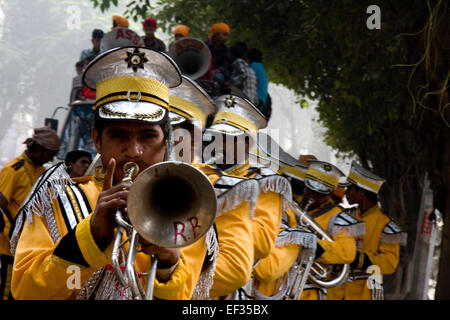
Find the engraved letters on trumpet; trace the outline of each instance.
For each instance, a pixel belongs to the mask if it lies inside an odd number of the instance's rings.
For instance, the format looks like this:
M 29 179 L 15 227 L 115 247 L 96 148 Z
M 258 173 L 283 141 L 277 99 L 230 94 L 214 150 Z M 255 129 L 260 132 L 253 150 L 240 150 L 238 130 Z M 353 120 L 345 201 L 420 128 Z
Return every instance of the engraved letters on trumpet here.
M 181 236 L 184 242 L 188 242 L 192 239 L 196 240 L 198 236 L 197 232 L 196 234 L 196 229 L 201 229 L 201 226 L 198 224 L 199 222 L 197 217 L 194 216 L 186 219 L 190 222 L 186 223 L 180 221 L 176 221 L 173 223 L 175 232 L 174 233 L 174 245 L 179 244 L 178 239 L 179 241 L 179 236 Z M 186 225 L 188 225 L 187 231 L 186 229 Z M 189 238 L 192 236 L 194 238 Z

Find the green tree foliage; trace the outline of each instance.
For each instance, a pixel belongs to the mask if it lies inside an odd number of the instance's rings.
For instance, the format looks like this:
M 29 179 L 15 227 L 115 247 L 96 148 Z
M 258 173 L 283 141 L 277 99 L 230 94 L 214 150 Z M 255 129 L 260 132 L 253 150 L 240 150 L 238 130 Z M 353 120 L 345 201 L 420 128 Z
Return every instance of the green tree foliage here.
M 213 0 L 160 0 L 153 2 L 130 0 L 127 13 L 140 20 L 150 13 L 157 18 L 166 30 L 179 23 L 191 26 L 191 36 L 206 40 L 211 24 L 222 21 L 231 27 L 230 43 L 242 41 L 263 51 L 264 59 L 271 81 L 282 84 L 299 94 L 318 101 L 319 120 L 326 129 L 326 142 L 340 152 L 358 156 L 363 165 L 370 167 L 388 181 L 382 189 L 381 198 L 384 207 L 409 233 L 408 245 L 402 252 L 402 261 L 392 282 L 397 288 L 386 288 L 397 297 L 407 297 L 407 283 L 411 277 L 407 267 L 413 256 L 421 194 L 425 172 L 429 173 L 436 198 L 436 205 L 446 216 L 442 254 L 449 257 L 450 213 L 450 157 L 449 64 L 450 35 L 448 2 L 441 0 L 392 1 L 382 0 L 376 2 L 381 11 L 381 29 L 369 29 L 366 24 L 372 12 L 367 12 L 370 1 L 330 0 L 235 0 L 231 1 Z M 441 298 L 450 298 L 450 275 L 441 267 L 438 292 Z M 109 0 L 93 0 L 96 5 L 111 5 Z

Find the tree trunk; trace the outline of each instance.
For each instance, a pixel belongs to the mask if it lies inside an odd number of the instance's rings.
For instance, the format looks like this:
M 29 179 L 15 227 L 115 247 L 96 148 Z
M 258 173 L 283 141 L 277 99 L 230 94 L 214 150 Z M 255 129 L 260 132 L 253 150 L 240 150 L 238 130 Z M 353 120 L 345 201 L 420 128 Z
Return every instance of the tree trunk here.
M 417 234 L 417 224 L 418 220 L 423 187 L 421 181 L 423 181 L 423 173 L 421 175 L 413 178 L 408 183 L 404 183 L 400 180 L 393 183 L 389 195 L 388 202 L 384 208 L 388 208 L 387 212 L 389 216 L 398 222 L 399 224 L 408 235 L 406 246 L 400 246 L 400 260 L 396 271 L 391 275 L 385 275 L 384 280 L 385 299 L 389 299 L 402 300 L 407 298 L 409 294 L 414 281 L 413 267 L 414 261 L 414 253 Z
M 436 294 L 435 296 L 436 300 L 450 300 L 450 206 L 448 205 L 450 202 L 450 187 L 448 190 L 446 200 L 447 205 L 446 207 L 446 211 L 444 214 L 444 224 L 442 234 L 442 244 L 439 265 L 438 279 L 437 282 Z
M 441 171 L 443 183 L 443 191 L 442 199 L 439 199 L 439 210 L 443 213 L 444 219 L 444 224 L 442 234 L 441 248 L 436 293 L 435 298 L 439 300 L 446 300 L 450 299 L 450 148 L 448 142 L 450 138 L 450 129 L 448 128 L 443 131 L 443 137 L 444 145 L 440 152 L 442 155 L 442 169 Z
M 425 168 L 419 164 L 414 137 L 414 130 L 404 123 L 396 123 L 386 131 L 391 140 L 390 149 L 380 150 L 366 148 L 367 156 L 372 162 L 374 171 L 382 177 L 386 177 L 387 181 L 380 190 L 379 197 L 383 209 L 408 235 L 406 246 L 400 246 L 400 260 L 397 269 L 393 274 L 384 276 L 384 285 L 385 299 L 407 299 L 413 280 L 414 251 L 417 234 L 417 225 L 421 203 Z M 369 142 L 365 145 L 377 145 Z

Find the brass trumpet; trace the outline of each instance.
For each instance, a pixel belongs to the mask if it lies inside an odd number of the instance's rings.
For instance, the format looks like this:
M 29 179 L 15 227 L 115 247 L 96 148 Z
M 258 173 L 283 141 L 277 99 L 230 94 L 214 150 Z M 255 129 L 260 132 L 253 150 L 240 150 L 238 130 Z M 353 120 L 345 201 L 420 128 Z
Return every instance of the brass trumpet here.
M 332 266 L 323 266 L 319 263 L 313 261 L 314 258 L 312 250 L 307 248 L 302 248 L 302 252 L 293 268 L 294 268 L 294 278 L 288 290 L 286 299 L 298 300 L 301 296 L 303 290 L 307 279 L 308 279 L 319 287 L 326 289 L 335 287 L 340 285 L 347 280 L 349 271 L 349 264 L 344 264 L 338 274 L 335 278 L 329 279 Z M 303 210 L 296 202 L 290 202 L 290 208 L 294 211 L 298 225 L 317 235 L 318 239 L 333 242 L 333 240 L 307 213 L 309 206 L 314 202 L 311 198 Z
M 134 300 L 150 300 L 153 296 L 153 289 L 157 266 L 157 256 L 152 256 L 148 272 L 142 276 L 148 276 L 147 287 L 145 291 L 140 281 L 134 265 L 140 237 L 153 244 L 161 247 L 172 248 L 184 247 L 197 241 L 209 230 L 215 219 L 217 201 L 213 186 L 205 174 L 191 165 L 177 161 L 167 161 L 153 165 L 139 174 L 130 189 L 127 201 L 127 218 L 124 217 L 121 211 L 116 211 L 116 219 L 118 226 L 112 253 L 112 264 L 115 275 L 122 286 L 129 286 Z M 129 181 L 138 170 L 138 166 L 134 163 L 126 163 L 124 167 L 125 175 L 124 181 Z M 125 230 L 128 236 L 125 240 L 121 240 Z M 124 247 L 129 242 L 128 252 Z M 121 269 L 124 263 L 125 269 Z

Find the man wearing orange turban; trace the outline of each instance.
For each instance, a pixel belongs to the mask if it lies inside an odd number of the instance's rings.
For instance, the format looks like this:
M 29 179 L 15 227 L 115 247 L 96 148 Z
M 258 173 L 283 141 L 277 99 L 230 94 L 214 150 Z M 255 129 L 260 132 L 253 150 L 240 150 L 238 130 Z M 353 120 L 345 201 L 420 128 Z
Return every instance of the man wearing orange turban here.
M 174 38 L 174 39 L 169 45 L 169 53 L 174 43 L 184 37 L 188 37 L 190 29 L 188 26 L 179 24 L 181 25 L 176 25 L 173 30 Z
M 231 32 L 230 27 L 226 24 L 222 22 L 220 22 L 213 25 L 210 30 L 210 34 L 208 37 L 208 38 L 212 38 L 216 33 L 224 33 L 227 39 L 228 39 L 228 37 Z
M 129 23 L 127 19 L 121 16 L 117 15 L 113 15 L 112 17 L 113 27 L 111 28 L 120 27 L 129 27 Z
M 226 43 L 231 32 L 230 28 L 226 23 L 220 22 L 213 25 L 210 30 L 209 39 L 205 42 L 210 50 L 212 55 L 212 63 L 214 67 L 210 68 L 214 78 L 214 81 L 218 82 L 222 86 L 229 79 L 231 72 L 231 67 L 232 59 Z
M 188 26 L 184 25 L 176 25 L 174 28 L 173 32 L 175 39 L 176 40 L 177 40 L 182 37 L 188 37 L 188 36 L 190 29 Z

